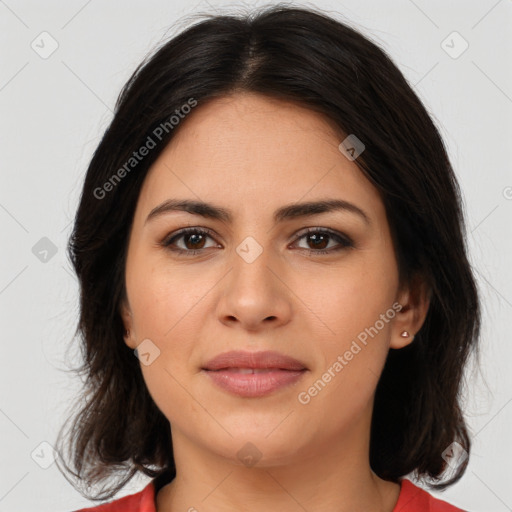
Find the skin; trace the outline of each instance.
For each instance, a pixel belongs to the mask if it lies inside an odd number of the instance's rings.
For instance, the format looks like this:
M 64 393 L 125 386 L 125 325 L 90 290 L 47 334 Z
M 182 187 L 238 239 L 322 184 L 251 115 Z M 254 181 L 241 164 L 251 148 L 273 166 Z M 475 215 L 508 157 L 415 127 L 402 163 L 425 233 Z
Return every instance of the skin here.
M 375 388 L 389 349 L 400 349 L 413 339 L 399 336 L 404 329 L 413 335 L 422 327 L 428 308 L 427 294 L 420 280 L 413 286 L 399 286 L 397 262 L 385 210 L 379 193 L 354 163 L 337 149 L 344 137 L 328 119 L 301 106 L 251 93 L 239 93 L 198 106 L 181 123 L 176 135 L 151 168 L 141 190 L 130 235 L 126 268 L 127 302 L 122 304 L 121 314 L 129 334 L 124 341 L 132 350 L 147 338 L 161 351 L 150 365 L 140 365 L 147 387 L 157 406 L 171 423 L 177 477 L 157 494 L 157 512 L 196 510 L 213 512 L 244 511 L 391 512 L 398 499 L 400 486 L 375 476 L 369 465 L 370 426 Z M 208 359 L 228 350 L 276 350 L 300 360 L 309 368 L 300 381 L 262 398 L 241 398 L 217 388 L 200 369 Z M 314 384 L 363 331 L 376 322 L 396 301 L 402 308 L 307 405 L 299 403 L 297 396 Z M 273 212 L 286 204 L 324 199 L 344 199 L 364 210 L 372 224 L 347 211 L 333 211 L 273 224 Z M 233 211 L 232 223 L 180 211 L 168 212 L 145 222 L 150 211 L 170 198 L 206 201 Z M 214 235 L 201 239 L 184 236 L 173 241 L 176 248 L 201 251 L 191 256 L 177 254 L 159 244 L 173 233 L 190 226 L 210 229 Z M 319 247 L 310 236 L 302 236 L 308 227 L 333 230 L 352 239 L 355 247 L 345 248 L 337 239 L 327 237 Z M 264 251 L 250 264 L 235 249 L 250 235 Z M 245 466 L 236 454 L 249 442 L 258 448 L 261 457 L 253 467 Z M 318 248 L 341 250 L 318 255 Z

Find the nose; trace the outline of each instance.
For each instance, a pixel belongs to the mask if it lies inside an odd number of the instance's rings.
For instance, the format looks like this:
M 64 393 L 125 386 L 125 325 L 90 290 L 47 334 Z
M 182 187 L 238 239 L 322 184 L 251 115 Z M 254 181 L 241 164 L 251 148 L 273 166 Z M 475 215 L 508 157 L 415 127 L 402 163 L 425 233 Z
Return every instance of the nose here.
M 265 249 L 254 261 L 246 260 L 233 250 L 231 270 L 223 281 L 223 287 L 219 290 L 220 298 L 217 308 L 217 314 L 220 321 L 228 326 L 254 332 L 270 328 L 276 328 L 287 324 L 291 320 L 293 294 L 287 285 L 284 267 L 280 265 L 278 259 L 270 254 L 270 250 Z

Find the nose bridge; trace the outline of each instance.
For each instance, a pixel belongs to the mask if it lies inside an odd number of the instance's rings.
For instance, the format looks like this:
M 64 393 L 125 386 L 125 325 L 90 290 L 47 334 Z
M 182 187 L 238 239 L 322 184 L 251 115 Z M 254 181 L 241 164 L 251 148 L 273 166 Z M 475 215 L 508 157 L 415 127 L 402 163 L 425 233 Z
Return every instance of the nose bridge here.
M 269 268 L 276 265 L 275 255 L 272 255 L 272 249 L 267 242 L 265 247 L 263 240 L 261 244 L 252 236 L 248 236 L 241 241 L 235 248 L 232 258 L 232 277 L 238 288 L 242 289 L 247 288 L 249 293 L 267 293 L 269 288 L 274 288 L 274 283 L 275 277 Z M 255 286 L 257 290 L 250 290 Z
M 277 254 L 273 254 L 271 246 L 268 242 L 265 247 L 257 241 L 255 237 L 248 236 L 235 247 L 231 257 L 230 265 L 231 269 L 230 276 L 226 282 L 219 305 L 219 319 L 223 322 L 237 320 L 248 329 L 256 329 L 265 320 L 272 319 L 274 323 L 281 324 L 288 321 L 291 309 L 286 288 L 276 275 L 280 272 L 279 258 Z

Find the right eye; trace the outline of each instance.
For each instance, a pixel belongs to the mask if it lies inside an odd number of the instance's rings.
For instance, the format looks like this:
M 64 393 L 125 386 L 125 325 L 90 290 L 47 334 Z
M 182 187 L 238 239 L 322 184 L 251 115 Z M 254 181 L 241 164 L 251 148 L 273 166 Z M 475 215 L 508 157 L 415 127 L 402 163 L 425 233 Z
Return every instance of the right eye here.
M 173 252 L 187 256 L 191 256 L 200 253 L 205 247 L 205 242 L 208 237 L 213 239 L 211 231 L 204 228 L 185 228 L 173 233 L 165 238 L 160 244 Z M 183 240 L 184 247 L 176 247 L 175 245 L 177 240 Z

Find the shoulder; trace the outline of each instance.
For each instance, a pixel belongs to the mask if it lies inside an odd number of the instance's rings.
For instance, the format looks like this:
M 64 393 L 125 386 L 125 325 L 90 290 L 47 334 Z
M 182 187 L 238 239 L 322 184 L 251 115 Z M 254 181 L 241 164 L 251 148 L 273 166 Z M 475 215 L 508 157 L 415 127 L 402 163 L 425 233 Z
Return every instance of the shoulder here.
M 144 489 L 137 493 L 126 496 L 97 506 L 81 509 L 73 512 L 156 512 L 155 503 L 155 490 L 154 483 L 152 480 Z
M 393 512 L 466 512 L 461 509 L 447 503 L 434 497 L 426 491 L 412 483 L 409 479 L 401 479 L 401 490 L 398 501 L 393 510 Z

